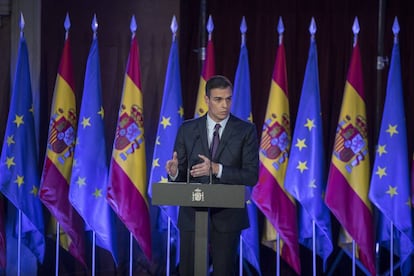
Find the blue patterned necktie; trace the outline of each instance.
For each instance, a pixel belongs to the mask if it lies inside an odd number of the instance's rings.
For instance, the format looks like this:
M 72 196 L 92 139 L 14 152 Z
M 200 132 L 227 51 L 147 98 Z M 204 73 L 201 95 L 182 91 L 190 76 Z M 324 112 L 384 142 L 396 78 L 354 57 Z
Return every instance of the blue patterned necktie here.
M 211 158 L 213 159 L 217 150 L 220 140 L 219 133 L 219 129 L 221 126 L 220 124 L 216 124 L 214 128 L 213 136 L 211 144 L 210 152 L 211 154 Z

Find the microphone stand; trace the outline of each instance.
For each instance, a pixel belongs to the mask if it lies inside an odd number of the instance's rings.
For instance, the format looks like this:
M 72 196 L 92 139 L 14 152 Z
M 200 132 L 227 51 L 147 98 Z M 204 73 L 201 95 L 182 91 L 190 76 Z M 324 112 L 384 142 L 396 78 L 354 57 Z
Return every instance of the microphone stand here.
M 191 151 L 190 151 L 188 156 L 187 157 L 187 178 L 186 176 L 187 181 L 186 184 L 189 184 L 190 182 L 190 167 L 191 169 L 190 163 L 191 157 L 194 150 L 195 145 L 198 140 L 199 140 L 200 136 L 198 135 L 197 135 L 194 140 L 192 144 Z

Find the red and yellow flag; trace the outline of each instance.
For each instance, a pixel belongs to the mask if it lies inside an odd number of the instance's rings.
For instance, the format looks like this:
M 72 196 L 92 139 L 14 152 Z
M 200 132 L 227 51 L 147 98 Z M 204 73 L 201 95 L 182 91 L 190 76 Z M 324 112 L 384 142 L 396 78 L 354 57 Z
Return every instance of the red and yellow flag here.
M 353 50 L 350 66 L 345 86 L 342 104 L 338 122 L 328 179 L 326 194 L 325 198 L 327 206 L 336 217 L 342 226 L 355 242 L 358 248 L 357 255 L 372 275 L 375 275 L 374 237 L 373 218 L 373 213 L 371 204 L 368 198 L 370 166 L 368 143 L 367 134 L 368 136 L 365 98 L 363 86 L 363 78 L 360 52 L 358 43 L 356 43 Z
M 215 66 L 214 47 L 211 34 L 210 32 L 208 41 L 206 54 L 206 58 L 203 64 L 202 73 L 200 77 L 200 80 L 195 109 L 195 118 L 201 117 L 207 112 L 208 108 L 204 98 L 205 94 L 205 89 L 206 83 L 215 73 Z
M 285 55 L 285 49 L 282 41 L 278 47 L 271 85 L 270 92 L 261 139 L 260 152 L 259 182 L 254 187 L 252 197 L 259 208 L 270 222 L 265 224 L 265 228 L 273 226 L 280 235 L 282 240 L 281 256 L 299 275 L 301 271 L 299 251 L 296 210 L 295 200 L 285 191 L 284 183 L 291 140 L 290 119 L 287 80 L 287 75 Z M 272 245 L 276 239 L 274 229 L 265 229 L 265 233 L 274 233 L 271 235 L 267 235 L 265 243 L 267 246 L 270 240 Z
M 67 250 L 78 260 L 85 265 L 84 246 L 84 239 L 83 222 L 81 218 L 71 205 L 69 201 L 69 185 L 71 176 L 77 121 L 76 108 L 76 104 L 70 46 L 70 41 L 68 37 L 65 42 L 56 80 L 51 111 L 47 148 L 42 175 L 39 195 L 41 200 L 55 218 L 59 223 L 62 229 L 66 234 L 61 237 L 60 242 L 61 246 Z
M 143 111 L 143 96 L 141 88 L 141 76 L 139 64 L 139 47 L 135 36 L 133 36 L 131 43 L 129 58 L 125 77 L 122 97 L 120 107 L 119 114 L 110 167 L 110 172 L 107 197 L 109 203 L 118 216 L 137 241 L 142 250 L 148 259 L 151 260 L 151 240 L 149 207 L 146 192 L 147 187 L 146 166 Z

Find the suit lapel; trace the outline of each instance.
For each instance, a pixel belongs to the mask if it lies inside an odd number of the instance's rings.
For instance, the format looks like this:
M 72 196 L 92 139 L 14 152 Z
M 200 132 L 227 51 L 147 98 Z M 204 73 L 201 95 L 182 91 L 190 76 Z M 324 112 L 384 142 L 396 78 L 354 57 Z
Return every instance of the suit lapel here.
M 216 158 L 214 159 L 218 159 L 220 157 L 221 153 L 229 141 L 233 131 L 233 123 L 234 123 L 232 115 L 230 115 L 229 119 L 220 138 L 220 142 L 216 153 Z
M 209 157 L 208 137 L 207 132 L 207 121 L 206 123 L 207 118 L 205 114 L 200 121 L 199 119 L 199 122 L 197 126 L 199 134 L 200 134 L 202 145 L 202 151 L 205 156 Z
M 207 118 L 205 114 L 200 121 L 198 119 L 197 130 L 196 130 L 200 135 L 200 137 L 202 145 L 202 151 L 205 156 L 209 158 L 210 152 L 208 144 L 207 125 L 207 121 L 206 123 Z M 231 114 L 223 132 L 221 136 L 220 137 L 220 141 L 219 146 L 216 153 L 216 158 L 214 159 L 218 159 L 221 153 L 227 144 L 230 139 L 231 136 L 234 128 L 234 118 Z

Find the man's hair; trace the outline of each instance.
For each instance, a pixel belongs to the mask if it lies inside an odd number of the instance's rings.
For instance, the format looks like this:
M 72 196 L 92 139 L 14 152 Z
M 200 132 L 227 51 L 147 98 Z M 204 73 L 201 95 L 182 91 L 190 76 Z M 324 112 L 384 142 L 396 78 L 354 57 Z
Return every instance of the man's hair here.
M 206 96 L 210 97 L 210 91 L 213 89 L 219 88 L 222 89 L 230 88 L 231 90 L 233 89 L 232 84 L 229 79 L 224 76 L 220 75 L 215 75 L 208 80 L 206 84 L 205 91 Z

